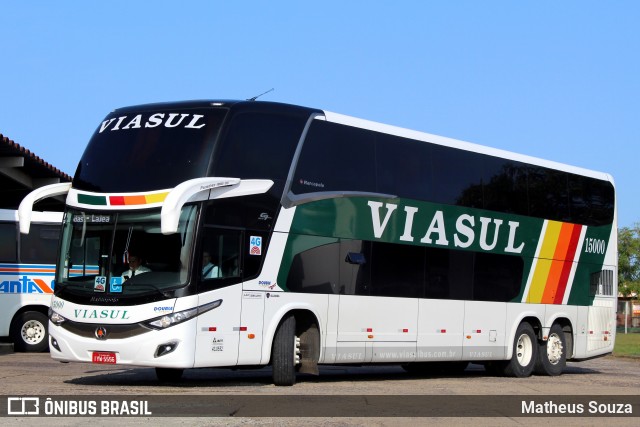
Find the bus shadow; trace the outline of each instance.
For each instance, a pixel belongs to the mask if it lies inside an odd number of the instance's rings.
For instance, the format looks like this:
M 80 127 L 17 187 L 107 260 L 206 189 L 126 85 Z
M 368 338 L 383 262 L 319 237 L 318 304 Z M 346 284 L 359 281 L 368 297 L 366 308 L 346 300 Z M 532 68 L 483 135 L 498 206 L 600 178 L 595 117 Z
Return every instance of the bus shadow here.
M 107 371 L 85 371 L 86 375 L 99 372 L 101 374 L 84 376 L 64 381 L 69 384 L 107 387 L 112 386 L 116 387 L 127 386 L 165 388 L 241 387 L 272 386 L 272 373 L 270 367 L 256 369 L 231 369 L 213 368 L 187 369 L 179 382 L 158 382 L 154 368 L 129 368 Z M 296 383 L 335 383 L 356 381 L 360 382 L 399 381 L 420 381 L 432 379 L 453 379 L 468 380 L 476 378 L 499 378 L 487 372 L 482 365 L 470 364 L 465 371 L 456 374 L 442 373 L 417 374 L 405 372 L 400 366 L 320 366 L 320 376 L 304 374 L 298 374 Z M 563 374 L 567 376 L 600 374 L 599 371 L 574 365 L 568 365 Z

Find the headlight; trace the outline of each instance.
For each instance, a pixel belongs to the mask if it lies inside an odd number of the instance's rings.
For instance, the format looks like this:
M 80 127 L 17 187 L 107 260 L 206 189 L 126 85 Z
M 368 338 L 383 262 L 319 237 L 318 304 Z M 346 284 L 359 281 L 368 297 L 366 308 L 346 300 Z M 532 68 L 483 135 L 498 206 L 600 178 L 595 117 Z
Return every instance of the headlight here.
M 216 308 L 222 304 L 222 300 L 216 300 L 216 301 L 194 308 L 166 315 L 144 322 L 143 325 L 152 329 L 158 330 L 167 328 L 178 324 L 188 320 L 206 312 Z
M 49 318 L 52 323 L 58 326 L 65 322 L 67 319 L 65 318 L 61 315 L 51 309 L 49 309 Z

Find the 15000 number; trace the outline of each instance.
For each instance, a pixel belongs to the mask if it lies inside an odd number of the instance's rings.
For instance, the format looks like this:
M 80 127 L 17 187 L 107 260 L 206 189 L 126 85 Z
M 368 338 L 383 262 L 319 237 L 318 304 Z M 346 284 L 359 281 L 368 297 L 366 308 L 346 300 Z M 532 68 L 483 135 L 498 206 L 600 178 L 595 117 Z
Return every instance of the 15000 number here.
M 600 254 L 604 254 L 606 250 L 606 242 L 601 239 L 590 238 L 585 239 L 585 252 L 588 253 Z

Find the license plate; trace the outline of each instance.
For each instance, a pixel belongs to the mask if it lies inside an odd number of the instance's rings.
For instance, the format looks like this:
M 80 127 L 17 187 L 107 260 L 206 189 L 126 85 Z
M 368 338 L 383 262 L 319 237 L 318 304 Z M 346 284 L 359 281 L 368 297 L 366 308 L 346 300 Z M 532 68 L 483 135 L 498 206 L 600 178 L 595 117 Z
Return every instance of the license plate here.
M 93 363 L 102 364 L 116 364 L 116 353 L 112 352 L 93 352 L 92 355 L 92 361 Z

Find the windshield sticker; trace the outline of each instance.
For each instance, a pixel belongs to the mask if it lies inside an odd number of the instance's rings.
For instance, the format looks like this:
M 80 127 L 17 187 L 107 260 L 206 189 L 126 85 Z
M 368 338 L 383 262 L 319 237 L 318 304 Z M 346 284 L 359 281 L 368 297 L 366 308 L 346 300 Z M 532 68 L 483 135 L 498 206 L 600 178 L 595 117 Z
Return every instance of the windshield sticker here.
M 122 292 L 122 288 L 123 278 L 121 277 L 112 277 L 110 280 L 110 292 L 114 293 L 118 293 Z
M 251 236 L 250 239 L 250 243 L 249 254 L 252 255 L 261 255 L 262 251 L 262 237 L 258 236 Z
M 106 276 L 96 276 L 94 282 L 94 291 L 97 292 L 105 292 L 106 286 Z

